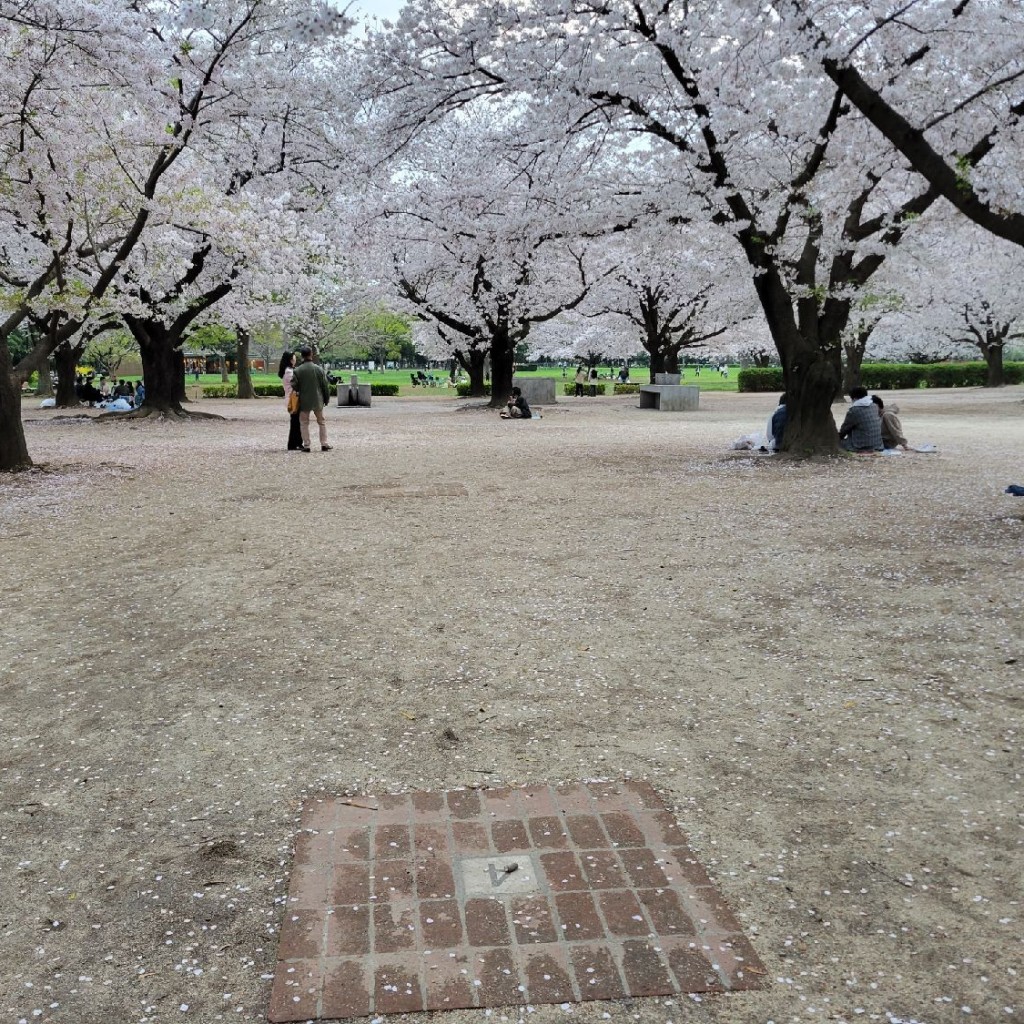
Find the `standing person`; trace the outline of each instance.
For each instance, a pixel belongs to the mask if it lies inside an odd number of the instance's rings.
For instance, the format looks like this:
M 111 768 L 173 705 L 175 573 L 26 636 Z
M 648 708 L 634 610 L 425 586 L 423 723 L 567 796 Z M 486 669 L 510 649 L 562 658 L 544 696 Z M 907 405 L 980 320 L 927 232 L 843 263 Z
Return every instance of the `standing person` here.
M 292 380 L 294 372 L 294 354 L 290 351 L 285 351 L 282 355 L 278 371 L 278 375 L 283 381 L 286 410 L 290 396 L 293 392 Z M 289 413 L 290 424 L 287 447 L 289 451 L 300 451 L 303 445 L 298 412 Z
M 145 389 L 144 382 L 141 378 L 136 386 L 135 395 L 135 404 L 136 408 L 140 407 L 143 403 L 145 398 Z
M 839 432 L 841 447 L 848 451 L 859 452 L 881 452 L 883 448 L 881 429 L 881 418 L 866 389 L 859 386 L 850 389 L 849 393 L 852 403 L 847 412 Z
M 584 386 L 587 380 L 587 374 L 582 364 L 578 366 L 574 379 L 574 397 L 580 397 L 584 395 Z
M 311 346 L 303 346 L 300 350 L 302 361 L 294 368 L 291 383 L 299 398 L 299 420 L 302 445 L 299 450 L 307 453 L 311 451 L 310 444 L 309 421 L 311 412 L 318 422 L 320 447 L 321 451 L 329 451 L 333 448 L 327 442 L 327 429 L 323 411 L 330 398 L 330 387 L 325 373 L 322 367 L 313 361 L 313 352 Z

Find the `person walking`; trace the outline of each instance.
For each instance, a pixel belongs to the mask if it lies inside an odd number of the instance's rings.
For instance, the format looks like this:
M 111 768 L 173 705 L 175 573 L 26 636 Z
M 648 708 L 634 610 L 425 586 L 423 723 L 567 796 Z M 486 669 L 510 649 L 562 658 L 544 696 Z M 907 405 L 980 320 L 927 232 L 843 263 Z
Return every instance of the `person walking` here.
M 316 417 L 319 430 L 320 451 L 329 451 L 333 448 L 328 443 L 324 407 L 330 401 L 330 386 L 323 368 L 313 361 L 313 352 L 311 346 L 304 346 L 299 350 L 303 361 L 294 367 L 291 383 L 299 398 L 299 422 L 302 445 L 299 450 L 307 453 L 311 451 L 310 444 L 309 419 L 311 413 Z
M 283 383 L 285 401 L 287 410 L 290 397 L 293 392 L 292 380 L 294 373 L 294 354 L 290 351 L 285 351 L 282 355 L 278 370 L 278 374 Z M 287 446 L 288 451 L 300 451 L 303 445 L 300 428 L 299 411 L 289 413 L 290 425 Z

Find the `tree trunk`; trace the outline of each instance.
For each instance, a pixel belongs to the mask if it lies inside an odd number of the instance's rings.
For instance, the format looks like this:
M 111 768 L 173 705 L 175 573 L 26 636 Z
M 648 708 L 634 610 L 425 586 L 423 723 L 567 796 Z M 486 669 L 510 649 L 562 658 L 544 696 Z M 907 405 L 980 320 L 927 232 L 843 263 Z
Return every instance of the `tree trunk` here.
M 481 398 L 486 397 L 485 384 L 485 367 L 487 355 L 485 350 L 474 347 L 464 353 L 460 350 L 456 350 L 455 355 L 458 362 L 466 371 L 469 377 L 469 397 Z
M 861 386 L 861 369 L 867 341 L 867 335 L 860 332 L 855 342 L 844 345 L 845 357 L 845 362 L 843 370 L 843 392 L 848 394 L 852 387 Z
M 1003 346 L 999 344 L 990 344 L 984 351 L 987 370 L 985 387 L 1001 387 L 1005 384 L 1003 361 Z
M 139 345 L 146 393 L 145 401 L 140 411 L 148 415 L 167 414 L 181 417 L 185 415 L 180 403 L 184 392 L 184 367 L 183 354 L 180 349 L 181 339 L 172 337 L 163 323 L 125 317 L 128 326 Z
M 53 397 L 54 393 L 48 362 L 38 370 L 38 376 L 37 385 L 35 389 L 35 396 L 40 398 Z
M 226 384 L 230 383 L 226 356 L 223 352 L 219 354 L 220 362 L 222 383 Z
M 841 371 L 837 365 L 836 352 L 819 346 L 807 340 L 796 325 L 791 299 L 777 267 L 769 263 L 765 271 L 754 276 L 754 285 L 782 363 L 787 397 L 787 422 L 782 451 L 805 457 L 816 455 L 833 455 L 839 453 L 838 433 L 831 409 L 832 404 L 841 387 Z
M 250 364 L 250 344 L 251 338 L 249 332 L 243 327 L 236 325 L 237 349 L 237 398 L 242 399 L 255 399 L 255 393 L 252 382 Z
M 505 406 L 511 394 L 514 367 L 515 347 L 510 341 L 507 332 L 499 331 L 493 337 L 491 343 L 491 361 L 492 381 L 490 407 L 497 408 Z
M 6 337 L 0 337 L 0 472 L 13 472 L 28 469 L 33 465 L 28 453 L 21 416 L 21 404 L 20 385 L 14 380 L 12 360 Z
M 786 353 L 781 353 L 787 399 L 787 422 L 782 450 L 803 456 L 837 453 L 838 449 L 838 433 L 832 411 L 832 405 L 840 386 L 832 354 L 804 346 L 788 359 Z
M 57 378 L 56 406 L 60 408 L 77 408 L 80 403 L 75 387 L 76 381 L 76 368 L 84 347 L 74 346 L 65 343 L 56 349 L 53 356 L 56 368 Z
M 667 358 L 666 353 L 659 340 L 648 337 L 643 344 L 646 351 L 648 352 L 650 360 L 650 383 L 655 385 L 657 373 L 674 372 L 667 369 Z
M 664 368 L 663 372 L 671 374 L 680 374 L 679 357 L 679 349 L 670 348 L 665 352 L 664 361 Z
M 185 381 L 186 377 L 184 352 L 179 338 L 178 345 L 180 346 L 173 351 L 173 356 L 175 367 L 174 373 L 175 389 L 179 403 L 186 404 L 188 400 Z

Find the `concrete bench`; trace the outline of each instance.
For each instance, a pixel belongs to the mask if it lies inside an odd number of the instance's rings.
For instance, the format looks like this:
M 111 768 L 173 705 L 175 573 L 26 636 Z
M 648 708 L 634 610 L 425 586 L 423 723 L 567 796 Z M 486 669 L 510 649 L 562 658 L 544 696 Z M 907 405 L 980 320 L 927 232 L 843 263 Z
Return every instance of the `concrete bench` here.
M 354 406 L 371 407 L 371 384 L 359 384 L 357 375 L 353 375 L 348 384 L 337 383 L 337 407 Z
M 698 409 L 699 403 L 699 387 L 687 385 L 656 384 L 640 386 L 640 409 L 654 409 L 660 411 L 693 411 Z
M 539 378 L 525 375 L 518 375 L 513 377 L 512 383 L 514 387 L 520 387 L 523 396 L 529 405 L 536 405 L 540 406 L 556 404 L 556 382 L 554 378 L 543 377 Z

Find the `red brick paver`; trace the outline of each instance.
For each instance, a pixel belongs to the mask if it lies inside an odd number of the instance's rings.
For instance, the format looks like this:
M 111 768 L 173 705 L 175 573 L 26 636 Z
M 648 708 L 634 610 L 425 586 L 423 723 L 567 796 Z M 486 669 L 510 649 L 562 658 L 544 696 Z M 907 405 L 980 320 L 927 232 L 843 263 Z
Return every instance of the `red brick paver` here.
M 305 806 L 281 933 L 268 1017 L 273 1022 L 324 1020 L 418 1011 L 751 989 L 760 987 L 765 971 L 726 903 L 686 844 L 686 836 L 654 790 L 647 783 L 625 782 L 404 794 L 313 800 Z

